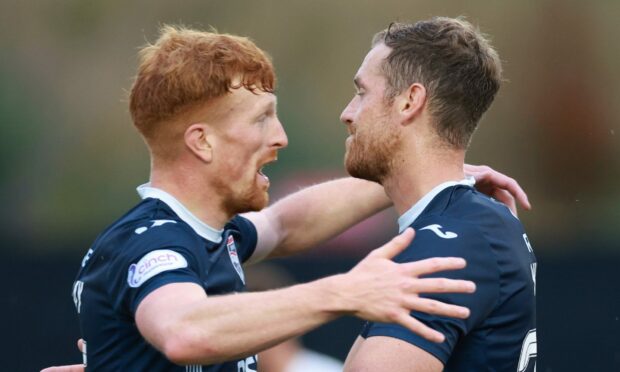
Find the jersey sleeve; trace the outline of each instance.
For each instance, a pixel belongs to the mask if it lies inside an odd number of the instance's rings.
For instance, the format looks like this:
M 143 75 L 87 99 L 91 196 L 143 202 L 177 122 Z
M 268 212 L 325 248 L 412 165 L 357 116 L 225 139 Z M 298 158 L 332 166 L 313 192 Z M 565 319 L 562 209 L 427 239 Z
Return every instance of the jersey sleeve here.
M 237 248 L 241 263 L 245 263 L 252 255 L 256 249 L 257 241 L 257 231 L 253 223 L 247 218 L 237 215 L 230 222 L 227 227 L 236 231 L 235 236 L 238 246 Z
M 151 292 L 167 284 L 185 282 L 201 284 L 200 274 L 201 269 L 198 257 L 200 250 L 204 250 L 203 244 L 184 228 L 178 225 L 168 224 L 154 229 L 150 229 L 140 236 L 131 236 L 127 249 L 117 257 L 110 272 L 110 295 L 116 308 L 133 316 L 140 302 Z
M 361 337 L 384 336 L 396 338 L 412 344 L 432 354 L 445 364 L 460 337 L 466 335 L 486 318 L 496 304 L 499 294 L 499 274 L 496 259 L 488 243 L 476 227 L 459 221 L 434 219 L 436 220 L 416 222 L 413 226 L 416 230 L 416 235 L 409 247 L 395 258 L 395 262 L 412 262 L 434 257 L 461 257 L 466 259 L 467 267 L 461 270 L 441 272 L 426 276 L 470 280 L 476 283 L 477 288 L 474 294 L 426 294 L 421 297 L 434 299 L 445 303 L 468 307 L 471 313 L 468 319 L 459 319 L 437 316 L 414 311 L 410 314 L 428 326 L 446 335 L 444 343 L 436 343 L 429 341 L 399 325 L 368 322 L 363 326 Z

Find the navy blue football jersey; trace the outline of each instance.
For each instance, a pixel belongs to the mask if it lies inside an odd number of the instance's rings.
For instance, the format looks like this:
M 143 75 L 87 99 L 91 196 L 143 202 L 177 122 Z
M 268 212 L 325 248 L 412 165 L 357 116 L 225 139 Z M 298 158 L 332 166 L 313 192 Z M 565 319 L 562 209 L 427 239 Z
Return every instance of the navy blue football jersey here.
M 209 296 L 244 291 L 245 281 L 241 264 L 253 254 L 257 240 L 256 231 L 251 221 L 239 216 L 233 218 L 222 231 L 211 228 L 189 212 L 175 198 L 161 190 L 144 185 L 137 189 L 144 200 L 105 230 L 95 241 L 83 260 L 73 288 L 73 297 L 78 314 L 83 339 L 86 343 L 85 365 L 87 371 L 192 371 L 216 372 L 224 371 L 257 371 L 256 356 L 209 366 L 180 366 L 172 363 L 142 337 L 135 323 L 135 312 L 142 299 L 157 288 L 170 283 L 189 282 L 201 285 Z
M 433 257 L 464 257 L 467 261 L 467 267 L 462 270 L 436 273 L 428 276 L 472 280 L 478 288 L 474 294 L 435 294 L 423 296 L 444 302 L 467 307 L 472 311 L 469 319 L 457 319 L 412 312 L 412 316 L 447 336 L 443 343 L 435 343 L 428 341 L 399 325 L 367 322 L 361 332 L 361 337 L 384 336 L 396 338 L 412 344 L 432 354 L 444 364 L 446 371 L 506 371 L 515 372 L 534 371 L 537 353 L 535 291 L 536 260 L 530 243 L 520 222 L 506 206 L 476 191 L 468 180 L 459 183 L 451 182 L 439 185 L 417 203 L 398 220 L 401 232 L 411 225 L 416 231 L 416 235 L 410 246 L 395 258 L 395 262 L 411 262 Z

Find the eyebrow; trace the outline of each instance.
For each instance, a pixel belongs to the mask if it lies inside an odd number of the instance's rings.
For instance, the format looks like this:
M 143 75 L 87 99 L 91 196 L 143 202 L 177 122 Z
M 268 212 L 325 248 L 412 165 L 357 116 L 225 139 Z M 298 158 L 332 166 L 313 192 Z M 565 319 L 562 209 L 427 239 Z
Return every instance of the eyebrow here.
M 270 101 L 263 105 L 262 105 L 260 110 L 262 113 L 268 111 L 272 111 L 276 112 L 277 108 L 277 97 L 274 98 L 276 99 Z
M 274 97 L 274 100 L 272 101 L 266 106 L 267 110 L 271 110 L 276 111 L 277 109 L 277 97 Z

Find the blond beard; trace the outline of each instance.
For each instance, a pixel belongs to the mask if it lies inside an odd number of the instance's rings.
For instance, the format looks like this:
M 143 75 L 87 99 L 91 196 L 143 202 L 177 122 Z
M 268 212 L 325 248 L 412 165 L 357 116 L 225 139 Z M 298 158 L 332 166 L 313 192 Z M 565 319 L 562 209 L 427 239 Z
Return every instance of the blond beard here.
M 398 132 L 390 133 L 384 130 L 374 132 L 365 134 L 358 132 L 349 144 L 345 157 L 345 166 L 348 173 L 353 177 L 368 180 L 382 184 L 385 179 L 391 174 L 394 162 L 402 143 L 401 138 Z

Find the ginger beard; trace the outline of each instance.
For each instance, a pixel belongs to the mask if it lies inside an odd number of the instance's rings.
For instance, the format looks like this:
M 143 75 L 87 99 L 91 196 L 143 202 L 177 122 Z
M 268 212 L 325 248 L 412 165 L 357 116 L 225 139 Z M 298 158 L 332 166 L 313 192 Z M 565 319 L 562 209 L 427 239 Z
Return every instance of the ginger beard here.
M 368 180 L 382 184 L 385 179 L 391 174 L 396 157 L 402 143 L 401 139 L 400 132 L 392 129 L 390 125 L 389 116 L 386 112 L 370 122 L 355 124 L 352 127 L 353 131 L 346 141 L 345 166 L 348 173 L 353 177 Z
M 237 196 L 226 200 L 224 206 L 228 213 L 232 215 L 249 212 L 260 211 L 268 205 L 269 199 L 267 188 L 259 188 L 257 184 L 255 187 L 249 187 L 239 192 Z
M 277 117 L 275 109 L 276 99 L 272 93 L 254 93 L 244 88 L 235 89 L 228 95 L 224 97 L 224 101 L 219 108 L 223 112 L 212 138 L 215 147 L 212 163 L 214 167 L 211 174 L 216 178 L 211 181 L 220 198 L 222 209 L 230 216 L 242 213 L 261 210 L 266 207 L 269 201 L 268 189 L 270 184 L 269 179 L 263 172 L 263 168 L 269 163 L 277 160 L 277 150 L 286 146 L 287 139 L 283 129 Z
M 268 205 L 269 199 L 268 191 L 270 184 L 269 178 L 263 172 L 263 166 L 277 158 L 275 153 L 251 170 L 245 168 L 239 177 L 235 178 L 222 177 L 213 183 L 219 194 L 223 196 L 222 201 L 222 207 L 230 216 L 238 214 L 255 211 L 260 211 Z M 230 176 L 232 172 L 227 173 Z

